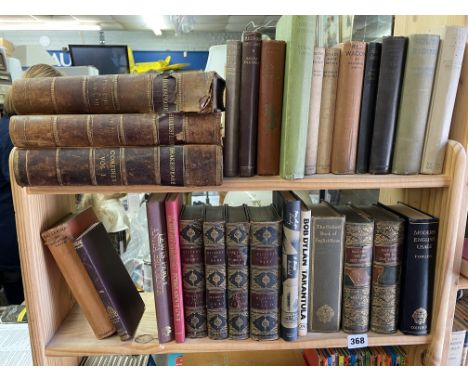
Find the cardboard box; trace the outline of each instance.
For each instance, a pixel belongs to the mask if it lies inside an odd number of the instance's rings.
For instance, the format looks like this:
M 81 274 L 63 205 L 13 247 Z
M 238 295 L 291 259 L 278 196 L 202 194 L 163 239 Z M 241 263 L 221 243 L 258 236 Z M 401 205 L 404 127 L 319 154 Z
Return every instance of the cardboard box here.
M 8 40 L 0 37 L 0 46 L 1 46 L 5 47 L 6 53 L 8 56 L 12 56 L 14 51 L 14 44 Z

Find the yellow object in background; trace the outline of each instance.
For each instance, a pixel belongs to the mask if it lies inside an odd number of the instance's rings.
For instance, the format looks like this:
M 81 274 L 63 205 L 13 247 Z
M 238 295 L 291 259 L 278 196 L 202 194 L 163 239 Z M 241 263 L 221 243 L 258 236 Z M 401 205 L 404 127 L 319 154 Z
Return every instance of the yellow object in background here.
M 147 62 L 135 63 L 132 50 L 128 47 L 128 51 L 129 65 L 130 73 L 135 73 L 139 74 L 148 72 L 149 71 L 153 71 L 162 72 L 170 70 L 177 70 L 190 65 L 185 63 L 175 64 L 170 64 L 171 57 L 167 55 L 166 59 L 152 62 Z

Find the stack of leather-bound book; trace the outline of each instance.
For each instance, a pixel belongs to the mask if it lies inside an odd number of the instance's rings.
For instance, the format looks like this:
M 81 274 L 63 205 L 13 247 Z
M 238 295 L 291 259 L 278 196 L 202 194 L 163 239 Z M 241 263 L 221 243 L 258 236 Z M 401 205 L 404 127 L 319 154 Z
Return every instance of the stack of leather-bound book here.
M 110 75 L 22 79 L 14 81 L 11 93 L 15 114 L 10 120 L 10 136 L 16 148 L 13 157 L 15 179 L 20 186 L 81 186 L 92 185 L 107 186 L 146 185 L 191 186 L 214 186 L 222 183 L 221 113 L 224 109 L 223 98 L 225 81 L 214 72 L 189 71 L 170 74 Z

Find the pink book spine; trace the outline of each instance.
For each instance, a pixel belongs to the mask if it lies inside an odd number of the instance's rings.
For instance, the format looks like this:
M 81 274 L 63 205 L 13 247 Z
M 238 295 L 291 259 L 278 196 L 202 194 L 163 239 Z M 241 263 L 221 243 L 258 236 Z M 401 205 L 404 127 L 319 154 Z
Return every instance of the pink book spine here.
M 179 215 L 182 202 L 180 194 L 173 193 L 167 196 L 165 203 L 167 227 L 167 233 L 169 257 L 172 292 L 173 313 L 175 336 L 176 343 L 183 343 L 185 340 L 185 330 L 184 313 L 183 298 L 182 279 L 180 254 L 179 231 Z

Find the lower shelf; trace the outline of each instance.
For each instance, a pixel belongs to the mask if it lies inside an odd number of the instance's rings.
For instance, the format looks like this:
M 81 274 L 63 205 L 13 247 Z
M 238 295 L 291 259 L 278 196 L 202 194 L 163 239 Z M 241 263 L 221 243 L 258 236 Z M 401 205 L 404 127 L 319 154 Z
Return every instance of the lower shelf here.
M 468 278 L 464 277 L 465 276 L 460 275 L 458 283 L 458 289 L 468 289 Z
M 240 340 L 238 341 L 230 340 L 188 339 L 183 343 L 172 342 L 160 345 L 157 338 L 156 318 L 153 294 L 145 292 L 142 296 L 146 306 L 146 310 L 133 340 L 127 341 L 121 341 L 117 335 L 101 340 L 96 339 L 86 319 L 76 304 L 46 348 L 46 356 L 79 356 L 109 354 L 144 354 L 220 352 L 295 349 L 331 347 L 347 347 L 347 334 L 343 332 L 331 333 L 310 333 L 306 336 L 292 342 L 282 340 L 268 341 Z M 430 343 L 431 336 L 411 336 L 398 333 L 391 335 L 384 335 L 368 332 L 368 338 L 369 346 L 398 345 L 418 345 Z

